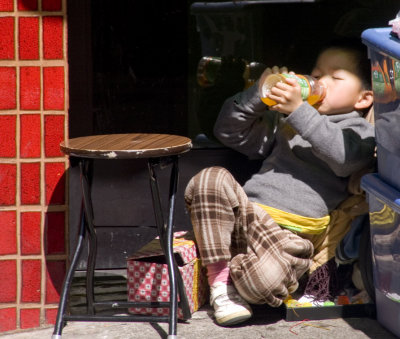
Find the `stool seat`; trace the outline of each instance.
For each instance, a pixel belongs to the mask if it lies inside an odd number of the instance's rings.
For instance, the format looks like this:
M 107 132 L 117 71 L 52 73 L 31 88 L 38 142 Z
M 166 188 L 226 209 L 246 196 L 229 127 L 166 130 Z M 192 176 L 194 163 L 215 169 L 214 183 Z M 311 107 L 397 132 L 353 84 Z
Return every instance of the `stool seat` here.
M 112 134 L 88 136 L 74 138 L 60 144 L 61 151 L 66 154 L 72 156 L 99 159 L 131 159 L 161 157 L 181 154 L 190 150 L 192 146 L 191 139 L 183 136 L 164 134 L 131 133 L 129 134 Z

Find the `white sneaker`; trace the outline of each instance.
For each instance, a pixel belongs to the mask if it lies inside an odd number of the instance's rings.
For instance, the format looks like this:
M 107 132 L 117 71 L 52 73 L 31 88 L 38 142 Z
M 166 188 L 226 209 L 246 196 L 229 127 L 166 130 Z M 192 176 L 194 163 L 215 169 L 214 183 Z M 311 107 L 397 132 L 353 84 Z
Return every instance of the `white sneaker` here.
M 214 315 L 218 324 L 222 326 L 228 326 L 240 323 L 245 321 L 249 319 L 252 315 L 252 311 L 250 306 L 239 294 L 234 286 L 230 284 L 229 285 L 219 282 L 210 287 L 210 303 L 213 307 L 215 312 Z

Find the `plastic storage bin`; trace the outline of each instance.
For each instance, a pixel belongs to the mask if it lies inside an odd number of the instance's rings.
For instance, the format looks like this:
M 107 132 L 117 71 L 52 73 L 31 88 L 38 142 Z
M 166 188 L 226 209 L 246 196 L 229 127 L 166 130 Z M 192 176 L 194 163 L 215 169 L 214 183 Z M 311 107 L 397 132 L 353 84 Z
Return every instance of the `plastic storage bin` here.
M 377 318 L 380 323 L 389 330 L 400 337 L 400 192 L 387 184 L 376 173 L 363 176 L 361 183 L 361 187 L 366 191 L 369 204 L 373 266 L 374 283 L 376 295 Z
M 396 188 L 400 190 L 400 177 L 399 173 L 400 169 L 400 39 L 391 35 L 391 27 L 387 28 L 374 28 L 365 30 L 362 34 L 362 41 L 368 48 L 371 62 L 372 80 L 374 95 L 375 126 L 377 146 L 378 172 L 383 179 Z

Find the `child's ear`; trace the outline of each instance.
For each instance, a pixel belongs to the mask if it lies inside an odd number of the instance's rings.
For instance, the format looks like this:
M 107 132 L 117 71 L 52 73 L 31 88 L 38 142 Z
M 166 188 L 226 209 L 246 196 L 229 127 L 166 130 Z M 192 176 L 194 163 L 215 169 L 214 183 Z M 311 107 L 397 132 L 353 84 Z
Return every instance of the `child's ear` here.
M 363 90 L 360 94 L 359 98 L 354 106 L 355 109 L 358 110 L 362 110 L 367 108 L 371 106 L 373 102 L 373 91 L 371 90 Z

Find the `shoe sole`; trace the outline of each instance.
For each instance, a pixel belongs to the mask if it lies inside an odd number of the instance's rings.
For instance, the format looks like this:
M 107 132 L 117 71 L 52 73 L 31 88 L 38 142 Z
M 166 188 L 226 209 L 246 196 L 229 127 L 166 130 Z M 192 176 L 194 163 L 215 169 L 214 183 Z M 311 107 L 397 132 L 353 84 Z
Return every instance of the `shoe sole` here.
M 252 314 L 248 311 L 243 311 L 232 314 L 231 314 L 221 318 L 216 318 L 217 323 L 222 326 L 229 326 L 244 322 L 245 321 L 252 317 Z

